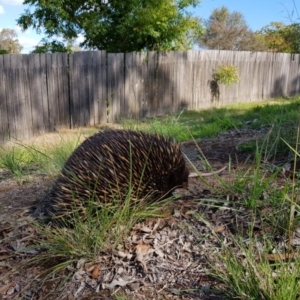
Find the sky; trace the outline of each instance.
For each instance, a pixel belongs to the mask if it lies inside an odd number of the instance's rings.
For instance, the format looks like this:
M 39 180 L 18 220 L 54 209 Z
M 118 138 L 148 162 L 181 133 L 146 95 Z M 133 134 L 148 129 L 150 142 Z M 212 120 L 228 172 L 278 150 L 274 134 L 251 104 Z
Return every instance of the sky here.
M 264 26 L 274 21 L 280 21 L 286 24 L 290 24 L 293 21 L 300 22 L 295 11 L 294 3 L 297 3 L 296 8 L 300 14 L 300 5 L 298 0 L 202 0 L 198 7 L 190 10 L 194 15 L 204 19 L 208 19 L 213 9 L 225 6 L 229 9 L 230 12 L 237 11 L 243 14 L 248 25 L 253 31 L 259 30 Z M 43 35 L 39 35 L 32 29 L 22 32 L 15 22 L 28 6 L 23 5 L 23 0 L 0 0 L 0 31 L 4 28 L 14 28 L 17 32 L 19 41 L 23 48 L 22 53 L 30 53 L 44 36 Z

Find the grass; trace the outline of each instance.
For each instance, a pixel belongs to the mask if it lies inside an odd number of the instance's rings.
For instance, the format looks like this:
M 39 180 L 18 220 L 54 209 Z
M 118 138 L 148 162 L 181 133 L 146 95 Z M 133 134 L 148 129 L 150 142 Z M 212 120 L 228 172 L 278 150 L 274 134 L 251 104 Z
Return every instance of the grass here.
M 225 243 L 222 234 L 212 232 L 220 246 L 220 250 L 210 254 L 208 258 L 211 266 L 211 274 L 226 286 L 222 290 L 231 299 L 300 299 L 300 289 L 298 281 L 300 273 L 299 259 L 294 259 L 298 253 L 298 247 L 293 245 L 293 239 L 299 224 L 300 203 L 297 195 L 300 185 L 297 178 L 278 180 L 279 168 L 268 170 L 268 162 L 276 157 L 298 157 L 300 96 L 292 99 L 276 99 L 271 102 L 243 104 L 202 111 L 183 111 L 176 115 L 137 122 L 130 120 L 122 120 L 123 128 L 158 133 L 171 136 L 180 141 L 213 137 L 228 130 L 267 129 L 266 138 L 240 144 L 240 150 L 255 153 L 255 159 L 236 172 L 233 180 L 226 182 L 221 177 L 216 176 L 218 183 L 214 191 L 218 193 L 218 199 L 207 200 L 206 205 L 216 209 L 228 202 L 230 209 L 237 211 L 248 211 L 246 231 L 238 228 L 233 232 L 226 232 L 226 238 L 230 243 Z M 73 214 L 73 228 L 51 227 L 39 224 L 35 225 L 37 236 L 33 248 L 48 250 L 34 257 L 29 263 L 37 264 L 56 261 L 49 274 L 59 272 L 82 258 L 93 261 L 99 253 L 116 249 L 122 250 L 122 239 L 129 234 L 130 230 L 135 223 L 150 217 L 162 216 L 162 203 L 149 205 L 142 202 L 137 206 L 131 205 L 130 183 L 126 199 L 104 206 L 97 213 L 92 207 L 92 199 L 84 217 Z M 88 134 L 78 134 L 70 138 L 61 135 L 57 144 L 45 142 L 34 145 L 17 142 L 0 147 L 0 168 L 10 172 L 16 179 L 29 174 L 43 173 L 53 177 L 57 175 L 68 157 Z M 213 227 L 207 216 L 194 214 L 194 218 L 200 223 L 205 219 L 207 226 Z M 272 259 L 278 254 L 284 255 L 283 259 Z M 285 246 L 280 248 L 280 239 Z M 258 233 L 256 225 L 261 229 Z
M 291 145 L 295 145 L 295 135 L 297 120 L 299 119 L 300 103 L 300 97 L 288 99 L 282 98 L 263 102 L 246 103 L 219 108 L 197 111 L 182 111 L 176 115 L 167 116 L 163 118 L 155 118 L 138 122 L 131 120 L 123 120 L 121 123 L 125 129 L 145 130 L 171 136 L 175 138 L 180 142 L 193 138 L 198 139 L 213 137 L 223 132 L 233 129 L 264 129 L 269 131 L 267 140 L 258 140 L 259 147 L 264 149 L 263 156 L 285 155 L 290 152 L 282 138 Z M 256 141 L 251 141 L 240 145 L 240 149 L 244 151 L 256 151 Z
M 300 295 L 299 274 L 300 276 L 299 248 L 295 239 L 295 231 L 299 229 L 300 221 L 299 213 L 300 209 L 299 199 L 297 192 L 300 186 L 299 182 L 295 176 L 285 182 L 276 180 L 279 170 L 267 174 L 261 167 L 262 155 L 266 150 L 257 146 L 255 159 L 252 165 L 243 173 L 236 176 L 234 182 L 230 185 L 223 186 L 223 190 L 235 196 L 235 201 L 231 203 L 231 209 L 236 211 L 247 210 L 247 217 L 242 224 L 237 224 L 235 230 L 224 235 L 216 234 L 213 229 L 215 224 L 204 215 L 195 214 L 196 222 L 205 222 L 220 245 L 220 251 L 210 252 L 207 258 L 210 262 L 213 276 L 221 281 L 225 287 L 221 289 L 230 299 L 255 299 L 280 300 L 287 299 L 294 300 L 299 299 Z M 295 132 L 296 148 L 286 145 L 294 154 L 294 161 L 299 156 L 297 146 L 299 142 L 300 123 L 298 123 L 297 131 Z M 190 231 L 197 231 L 191 226 Z M 246 233 L 244 227 L 248 227 Z
M 253 236 L 247 246 L 244 241 L 239 237 L 237 241 L 233 236 L 234 248 L 239 249 L 242 254 L 238 254 L 228 247 L 223 247 L 222 251 L 219 255 L 219 261 L 223 262 L 225 269 L 214 268 L 215 275 L 229 287 L 226 292 L 227 296 L 231 299 L 267 299 L 272 300 L 299 299 L 299 285 L 298 280 L 300 273 L 299 259 L 293 260 L 271 262 L 267 254 L 269 249 L 266 247 L 261 249 L 256 246 L 257 240 Z M 264 239 L 264 243 L 270 247 L 270 241 Z
M 68 136 L 59 135 L 59 139 L 51 142 L 43 141 L 38 143 L 38 145 L 33 144 L 23 143 L 20 141 L 13 141 L 6 145 L 0 146 L 0 169 L 2 168 L 10 172 L 15 177 L 19 177 L 31 174 L 37 174 L 42 173 L 51 176 L 57 175 L 63 166 L 67 159 L 75 149 L 83 140 L 83 136 L 81 132 Z
M 23 165 L 26 164 L 30 163 L 30 158 L 29 160 L 24 157 L 25 152 L 20 149 L 21 148 L 12 147 L 9 149 L 3 149 L 5 148 L 0 149 L 0 167 L 11 172 L 11 174 L 17 177 L 25 174 L 24 170 Z
M 123 242 L 124 236 L 128 236 L 131 229 L 136 223 L 150 217 L 161 217 L 163 213 L 162 209 L 166 203 L 172 200 L 172 198 L 167 199 L 163 202 L 159 204 L 155 203 L 151 205 L 147 205 L 142 201 L 137 205 L 132 205 L 131 196 L 129 191 L 126 199 L 121 202 L 120 199 L 116 199 L 115 203 L 110 203 L 102 206 L 101 210 L 94 211 L 93 199 L 89 202 L 87 211 L 80 215 L 74 213 L 72 217 L 72 224 L 71 228 L 67 222 L 65 226 L 49 226 L 42 224 L 35 224 L 38 233 L 33 245 L 30 250 L 46 249 L 48 251 L 36 256 L 26 263 L 40 265 L 48 262 L 52 262 L 52 271 L 57 272 L 69 265 L 71 265 L 83 258 L 87 261 L 94 261 L 100 253 L 109 253 L 115 249 L 123 250 Z M 52 261 L 56 261 L 55 265 Z M 64 223 L 61 220 L 60 224 Z
M 299 247 L 293 244 L 295 232 L 299 227 L 300 221 L 298 214 L 300 210 L 299 199 L 294 193 L 299 187 L 299 182 L 287 183 L 283 186 L 275 181 L 271 181 L 262 174 L 258 163 L 251 167 L 252 176 L 247 175 L 249 180 L 243 185 L 240 181 L 240 189 L 236 190 L 236 182 L 231 186 L 226 186 L 227 197 L 230 192 L 235 196 L 235 200 L 227 202 L 228 206 L 220 200 L 205 203 L 215 210 L 218 204 L 220 210 L 226 208 L 232 210 L 232 218 L 236 217 L 240 221 L 235 224 L 234 230 L 229 230 L 220 234 L 214 231 L 214 221 L 206 215 L 195 213 L 193 217 L 197 220 L 197 224 L 203 222 L 210 230 L 220 248 L 219 252 L 211 250 L 206 251 L 211 270 L 211 275 L 223 284 L 219 289 L 230 299 L 265 299 L 269 300 L 286 299 L 294 300 L 299 299 L 300 295 L 299 274 L 300 276 Z M 189 224 L 189 232 L 198 232 L 197 228 Z M 241 215 L 242 211 L 246 212 L 243 220 Z M 201 244 L 201 235 L 198 239 Z

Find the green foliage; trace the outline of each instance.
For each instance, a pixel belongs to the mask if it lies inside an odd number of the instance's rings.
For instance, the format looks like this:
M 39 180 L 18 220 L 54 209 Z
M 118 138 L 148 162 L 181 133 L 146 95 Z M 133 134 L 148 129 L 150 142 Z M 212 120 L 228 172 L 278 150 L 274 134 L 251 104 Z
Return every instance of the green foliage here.
M 72 50 L 70 45 L 67 45 L 67 46 L 62 42 L 56 41 L 52 41 L 50 42 L 43 38 L 39 45 L 38 44 L 32 52 L 33 53 L 62 53 L 66 52 L 68 53 L 72 53 Z
M 296 53 L 300 53 L 300 23 L 295 23 L 288 25 L 286 25 L 280 22 L 271 22 L 270 24 L 262 28 L 257 34 L 261 40 L 265 43 L 269 51 L 275 52 Z
M 24 4 L 34 7 L 33 11 L 27 9 L 20 17 L 17 21 L 19 26 L 24 30 L 32 27 L 38 31 L 44 30 L 48 38 L 55 36 L 59 36 L 67 40 L 72 40 L 80 34 L 84 35 L 84 40 L 81 46 L 93 49 L 106 50 L 109 52 L 127 52 L 145 50 L 181 50 L 191 48 L 194 39 L 201 31 L 200 20 L 191 16 L 185 9 L 189 6 L 196 6 L 200 0 L 179 0 L 175 1 L 171 0 L 135 0 L 87 1 L 79 0 L 75 1 L 71 0 L 62 1 L 58 0 L 49 1 L 29 0 L 25 0 Z
M 214 75 L 214 79 L 219 83 L 226 84 L 224 85 L 229 86 L 235 83 L 239 82 L 239 79 L 237 67 L 234 66 L 229 64 L 225 64 L 220 66 L 219 66 L 215 74 Z
M 3 49 L 0 49 L 0 55 L 7 54 L 8 54 L 8 51 Z

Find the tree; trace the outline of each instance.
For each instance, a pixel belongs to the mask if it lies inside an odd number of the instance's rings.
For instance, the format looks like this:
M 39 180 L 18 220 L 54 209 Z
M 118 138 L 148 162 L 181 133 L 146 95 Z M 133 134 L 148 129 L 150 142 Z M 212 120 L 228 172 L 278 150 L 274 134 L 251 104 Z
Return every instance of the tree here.
M 5 28 L 0 31 L 0 49 L 2 50 L 2 54 L 4 54 L 3 50 L 4 50 L 9 54 L 19 54 L 23 48 L 20 44 L 17 38 L 17 34 L 15 30 L 13 29 Z
M 54 40 L 50 41 L 44 37 L 31 53 L 65 53 L 63 52 L 72 53 L 77 52 L 82 50 L 79 46 L 75 41 L 64 41 L 66 42 Z
M 261 39 L 266 45 L 269 51 L 276 52 L 296 53 L 300 53 L 300 23 L 295 23 L 288 25 L 286 25 L 280 22 L 271 22 L 270 24 L 264 27 L 257 33 Z
M 240 13 L 235 11 L 230 14 L 229 10 L 224 6 L 218 9 L 214 9 L 209 19 L 205 22 L 206 28 L 204 35 L 199 39 L 199 45 L 203 47 L 203 46 L 209 49 L 230 50 L 238 50 L 261 51 L 265 49 L 265 46 L 248 27 L 245 20 L 243 15 Z
M 200 0 L 105 0 L 67 0 L 63 1 L 59 0 L 46 1 L 34 0 L 25 0 L 23 3 L 34 7 L 32 12 L 29 8 L 20 17 L 17 21 L 18 25 L 24 30 L 32 27 L 39 32 L 43 30 L 48 38 L 59 36 L 67 40 L 73 40 L 81 33 L 84 37 L 84 41 L 79 45 L 92 49 L 106 50 L 109 52 L 125 52 L 145 50 L 157 50 L 186 49 L 191 48 L 195 38 L 201 31 L 200 20 L 190 15 L 185 9 L 189 6 L 196 6 Z
M 51 41 L 51 42 L 46 39 L 42 39 L 41 41 L 35 48 L 32 52 L 33 53 L 62 53 L 66 52 L 68 53 L 72 53 L 72 50 L 70 45 L 66 45 L 62 42 L 56 41 L 57 40 Z

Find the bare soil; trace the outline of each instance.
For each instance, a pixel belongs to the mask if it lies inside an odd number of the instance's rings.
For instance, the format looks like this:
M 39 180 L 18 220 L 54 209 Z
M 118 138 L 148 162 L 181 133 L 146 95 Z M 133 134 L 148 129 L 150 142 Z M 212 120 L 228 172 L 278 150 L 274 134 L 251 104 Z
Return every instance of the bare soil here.
M 232 233 L 236 224 L 236 217 L 224 210 L 212 209 L 205 205 L 204 199 L 213 197 L 226 199 L 227 195 L 215 193 L 220 182 L 214 176 L 206 177 L 204 181 L 198 178 L 190 178 L 189 191 L 177 191 L 178 194 L 182 193 L 182 200 L 177 201 L 170 206 L 170 215 L 164 219 L 148 220 L 134 227 L 130 237 L 124 238 L 124 252 L 103 253 L 93 262 L 80 262 L 45 280 L 39 276 L 44 269 L 40 266 L 22 268 L 24 262 L 36 254 L 26 248 L 35 234 L 28 212 L 29 208 L 36 199 L 42 197 L 49 190 L 54 179 L 44 175 L 31 175 L 18 180 L 8 172 L 0 169 L 0 299 L 115 299 L 114 293 L 124 295 L 125 299 L 225 299 L 224 293 L 217 293 L 216 289 L 222 287 L 218 281 L 210 276 L 209 254 L 220 249 L 220 242 L 211 233 L 211 229 L 218 233 L 221 239 L 226 238 L 229 228 Z M 240 143 L 264 137 L 265 131 L 246 129 L 227 132 L 215 138 L 198 141 L 190 141 L 182 143 L 182 150 L 197 169 L 204 173 L 220 169 L 225 165 L 229 167 L 219 176 L 224 180 L 229 181 L 235 178 L 235 173 L 246 169 L 253 158 L 253 153 L 240 152 L 239 147 Z M 213 225 L 213 230 L 206 223 L 192 218 L 193 213 L 202 213 Z M 238 217 L 243 228 L 246 217 L 247 211 L 240 210 Z M 211 168 L 203 161 L 204 156 L 209 163 Z

